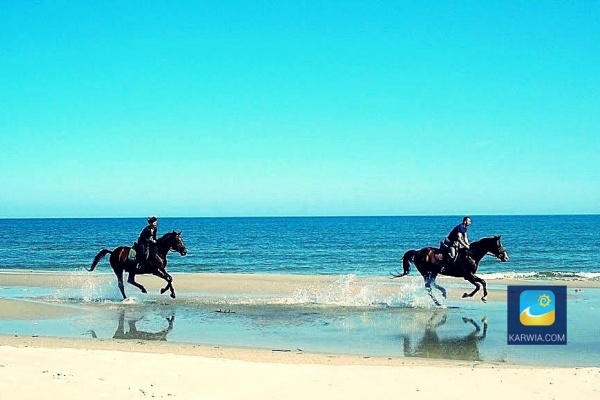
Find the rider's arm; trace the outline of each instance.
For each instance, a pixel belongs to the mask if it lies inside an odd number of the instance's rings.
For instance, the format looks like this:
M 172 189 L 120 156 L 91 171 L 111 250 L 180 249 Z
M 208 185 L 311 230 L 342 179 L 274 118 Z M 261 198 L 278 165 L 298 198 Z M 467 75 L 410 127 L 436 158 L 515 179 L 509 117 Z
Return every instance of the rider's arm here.
M 468 248 L 469 246 L 468 240 L 466 237 L 466 233 L 461 233 L 459 232 L 457 236 L 458 236 L 458 242 L 459 242 L 461 246 Z

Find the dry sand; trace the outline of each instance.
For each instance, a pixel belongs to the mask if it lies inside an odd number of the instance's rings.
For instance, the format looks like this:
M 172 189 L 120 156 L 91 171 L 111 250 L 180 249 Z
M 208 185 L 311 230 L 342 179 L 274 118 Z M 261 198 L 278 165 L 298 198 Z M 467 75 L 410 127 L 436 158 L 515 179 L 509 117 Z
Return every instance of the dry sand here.
M 97 341 L 65 339 L 0 337 L 0 392 L 3 398 L 33 399 L 48 398 L 122 399 L 129 398 L 212 399 L 423 399 L 439 398 L 462 400 L 468 396 L 539 399 L 600 399 L 600 368 L 559 368 L 525 367 L 459 362 L 335 356 L 236 348 L 217 348 L 154 342 Z

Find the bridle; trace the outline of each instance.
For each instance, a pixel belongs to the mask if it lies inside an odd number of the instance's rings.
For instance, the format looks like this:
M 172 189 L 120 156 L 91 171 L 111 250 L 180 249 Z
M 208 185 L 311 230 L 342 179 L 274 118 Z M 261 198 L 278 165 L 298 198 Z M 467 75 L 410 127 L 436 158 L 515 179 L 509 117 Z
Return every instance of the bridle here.
M 171 246 L 170 251 L 174 251 L 179 253 L 182 256 L 187 254 L 187 251 L 179 234 L 174 232 L 175 238 L 175 246 Z
M 498 259 L 502 261 L 503 261 L 508 258 L 508 255 L 502 243 L 501 242 L 499 246 L 496 250 L 496 253 L 489 251 L 488 253 L 492 255 Z

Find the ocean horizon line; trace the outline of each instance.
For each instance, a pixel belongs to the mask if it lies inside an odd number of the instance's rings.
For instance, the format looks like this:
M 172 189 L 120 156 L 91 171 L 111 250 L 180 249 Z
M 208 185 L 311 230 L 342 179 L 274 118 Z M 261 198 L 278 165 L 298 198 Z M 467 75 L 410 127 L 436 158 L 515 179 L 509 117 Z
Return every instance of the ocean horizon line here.
M 236 216 L 158 216 L 162 219 L 286 219 L 321 218 L 325 219 L 330 218 L 431 218 L 462 217 L 466 215 L 474 217 L 577 217 L 600 216 L 600 213 L 584 213 L 526 214 L 517 213 L 513 214 L 416 214 L 394 215 L 278 215 Z M 149 217 L 146 214 L 141 216 L 58 216 L 36 217 L 0 217 L 0 220 L 80 220 L 137 219 L 144 219 Z

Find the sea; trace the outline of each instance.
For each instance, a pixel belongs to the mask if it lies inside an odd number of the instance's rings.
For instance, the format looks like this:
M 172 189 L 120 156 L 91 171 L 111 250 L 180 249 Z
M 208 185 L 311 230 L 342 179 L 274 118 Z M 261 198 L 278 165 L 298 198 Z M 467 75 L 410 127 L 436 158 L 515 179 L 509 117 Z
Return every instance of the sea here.
M 438 246 L 452 228 L 462 221 L 460 216 L 409 216 L 405 217 L 298 217 L 266 218 L 159 218 L 159 236 L 172 230 L 181 231 L 189 254 L 184 258 L 170 255 L 169 271 L 192 273 L 242 273 L 381 276 L 401 267 L 401 258 L 405 251 L 428 246 Z M 499 234 L 510 256 L 510 262 L 500 263 L 492 257 L 485 257 L 480 264 L 479 275 L 485 279 L 526 278 L 600 280 L 600 215 L 547 216 L 473 216 L 468 235 L 471 241 Z M 95 255 L 103 248 L 110 249 L 135 242 L 146 221 L 142 218 L 82 218 L 78 219 L 0 219 L 0 270 L 58 271 L 63 272 L 77 271 L 89 267 Z
M 60 287 L 11 286 L 2 282 L 4 274 L 60 272 L 84 277 L 98 251 L 132 244 L 146 223 L 145 218 L 0 219 L 0 297 L 36 303 L 55 303 L 77 308 L 76 314 L 49 318 L 0 318 L 0 335 L 45 336 L 146 341 L 159 340 L 215 346 L 236 346 L 284 351 L 358 355 L 364 357 L 412 357 L 529 365 L 564 366 L 600 366 L 600 288 L 568 289 L 568 336 L 567 345 L 507 345 L 507 306 L 506 301 L 444 300 L 438 308 L 427 295 L 415 270 L 416 281 L 385 279 L 385 289 L 401 293 L 395 298 L 377 298 L 382 288 L 363 284 L 371 278 L 388 277 L 390 272 L 400 269 L 403 252 L 427 246 L 437 246 L 454 226 L 461 222 L 462 216 L 402 216 L 391 217 L 159 218 L 159 236 L 173 230 L 180 231 L 189 254 L 169 254 L 169 273 L 281 275 L 330 276 L 334 283 L 325 287 L 325 293 L 296 293 L 293 298 L 280 299 L 276 293 L 249 294 L 246 298 L 227 297 L 207 300 L 202 293 L 184 294 L 175 299 L 156 293 L 143 294 L 126 284 L 133 301 L 123 301 L 114 281 L 102 287 Z M 469 232 L 470 241 L 499 234 L 511 260 L 503 264 L 490 255 L 482 260 L 477 274 L 488 281 L 490 289 L 507 290 L 500 279 L 518 279 L 525 283 L 550 285 L 567 281 L 600 282 L 600 215 L 506 216 L 473 216 Z M 446 286 L 450 291 L 473 287 L 458 278 Z M 106 257 L 92 274 L 113 274 Z

